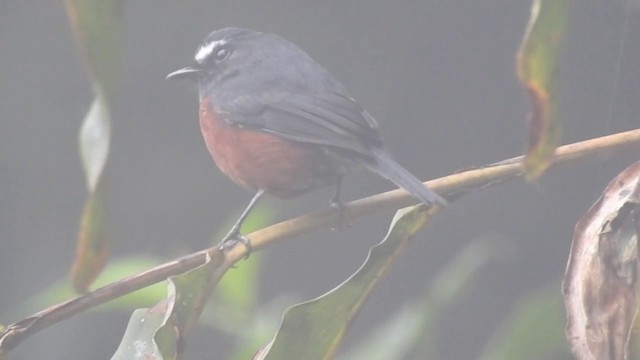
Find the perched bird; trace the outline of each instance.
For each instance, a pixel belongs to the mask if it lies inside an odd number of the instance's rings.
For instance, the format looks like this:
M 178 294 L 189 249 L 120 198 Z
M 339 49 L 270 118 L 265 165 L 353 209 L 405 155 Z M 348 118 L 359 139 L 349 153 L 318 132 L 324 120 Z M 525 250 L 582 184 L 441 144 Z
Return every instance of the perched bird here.
M 342 176 L 350 168 L 362 166 L 390 180 L 426 205 L 447 204 L 445 199 L 431 190 L 393 159 L 385 146 L 375 119 L 351 97 L 343 85 L 299 47 L 279 36 L 240 28 L 225 28 L 211 32 L 195 53 L 195 65 L 172 72 L 166 78 L 195 80 L 199 88 L 199 117 L 201 129 L 207 148 L 220 170 L 236 183 L 255 192 L 253 199 L 223 241 L 240 240 L 249 245 L 239 231 L 243 221 L 265 192 L 283 198 L 289 198 L 318 187 L 336 184 L 336 192 L 331 204 L 339 204 L 339 187 Z

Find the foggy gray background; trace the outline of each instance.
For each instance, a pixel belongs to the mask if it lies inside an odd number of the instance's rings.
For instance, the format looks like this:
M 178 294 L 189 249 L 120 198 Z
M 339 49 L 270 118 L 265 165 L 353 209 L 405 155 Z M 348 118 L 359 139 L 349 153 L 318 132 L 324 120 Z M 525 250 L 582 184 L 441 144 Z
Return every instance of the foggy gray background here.
M 330 70 L 380 123 L 386 141 L 397 159 L 420 178 L 428 179 L 518 155 L 524 147 L 528 103 L 514 75 L 514 56 L 529 15 L 529 1 L 472 0 L 391 2 L 378 0 L 336 1 L 237 0 L 176 2 L 138 0 L 127 2 L 123 76 L 120 96 L 115 99 L 112 146 L 106 172 L 109 226 L 113 257 L 148 253 L 167 259 L 206 247 L 212 234 L 229 218 L 228 208 L 241 210 L 252 195 L 228 181 L 213 165 L 198 131 L 196 89 L 188 84 L 164 81 L 165 74 L 190 64 L 197 45 L 213 29 L 233 25 L 277 33 L 296 43 Z M 0 8 L 0 323 L 8 324 L 26 315 L 15 311 L 23 301 L 67 273 L 73 254 L 78 221 L 86 195 L 83 175 L 77 151 L 77 130 L 92 98 L 90 84 L 81 65 L 62 1 L 2 0 Z M 602 161 L 588 161 L 552 170 L 537 185 L 514 181 L 468 195 L 448 208 L 421 233 L 366 306 L 348 339 L 355 339 L 431 284 L 432 276 L 471 240 L 489 237 L 502 238 L 517 247 L 512 261 L 488 266 L 468 294 L 452 304 L 438 328 L 440 350 L 445 359 L 472 359 L 518 298 L 560 279 L 564 270 L 574 224 L 613 176 L 639 157 L 637 153 Z M 559 77 L 564 144 L 638 127 L 640 108 L 640 21 L 637 9 L 630 12 L 626 36 L 622 37 L 626 2 L 589 0 L 575 5 Z M 364 218 L 342 232 L 322 230 L 266 250 L 262 292 L 266 302 L 282 293 L 295 293 L 304 299 L 314 297 L 335 286 L 358 267 L 370 246 L 382 239 L 393 212 Z M 34 336 L 16 350 L 11 359 L 103 359 L 113 354 L 126 325 L 129 313 L 83 314 Z M 281 219 L 327 207 L 331 190 L 320 190 L 292 201 L 268 200 Z M 393 185 L 365 171 L 346 177 L 342 198 L 349 200 L 391 189 Z M 219 333 L 202 326 L 189 340 L 188 359 L 202 359 Z

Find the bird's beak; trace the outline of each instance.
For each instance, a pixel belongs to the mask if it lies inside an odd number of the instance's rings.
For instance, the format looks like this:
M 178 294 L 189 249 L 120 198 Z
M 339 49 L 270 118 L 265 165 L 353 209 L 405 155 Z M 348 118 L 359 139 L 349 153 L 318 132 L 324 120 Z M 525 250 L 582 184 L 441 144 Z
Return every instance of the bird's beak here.
M 204 70 L 193 67 L 186 67 L 181 69 L 180 69 L 171 73 L 166 76 L 166 79 L 185 79 L 194 80 L 198 78 L 204 71 Z

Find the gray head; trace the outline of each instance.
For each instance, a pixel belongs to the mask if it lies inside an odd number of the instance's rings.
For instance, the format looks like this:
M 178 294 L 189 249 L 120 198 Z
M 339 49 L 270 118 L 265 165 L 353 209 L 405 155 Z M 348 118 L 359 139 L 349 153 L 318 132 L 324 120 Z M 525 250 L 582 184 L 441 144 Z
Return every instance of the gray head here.
M 196 80 L 199 84 L 201 95 L 229 95 L 238 91 L 242 92 L 285 91 L 291 92 L 300 91 L 318 91 L 329 90 L 343 92 L 342 86 L 320 65 L 312 59 L 299 47 L 278 35 L 258 32 L 246 29 L 229 27 L 214 31 L 208 35 L 194 55 L 195 65 L 170 73 L 167 78 L 184 78 Z

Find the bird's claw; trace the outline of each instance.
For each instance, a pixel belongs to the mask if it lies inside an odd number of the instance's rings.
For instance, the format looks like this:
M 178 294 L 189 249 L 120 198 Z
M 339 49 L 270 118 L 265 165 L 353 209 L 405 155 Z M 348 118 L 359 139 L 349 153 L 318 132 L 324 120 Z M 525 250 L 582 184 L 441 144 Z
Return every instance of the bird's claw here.
M 253 249 L 250 240 L 246 237 L 238 232 L 234 232 L 232 231 L 220 242 L 219 249 L 224 252 L 228 251 L 235 247 L 240 242 L 246 249 L 246 254 L 244 259 L 248 259 Z

